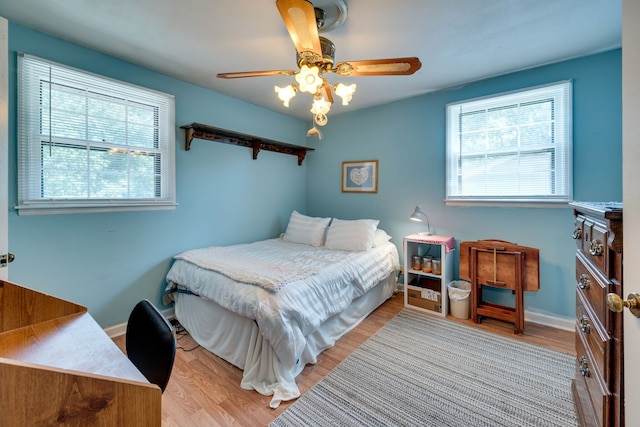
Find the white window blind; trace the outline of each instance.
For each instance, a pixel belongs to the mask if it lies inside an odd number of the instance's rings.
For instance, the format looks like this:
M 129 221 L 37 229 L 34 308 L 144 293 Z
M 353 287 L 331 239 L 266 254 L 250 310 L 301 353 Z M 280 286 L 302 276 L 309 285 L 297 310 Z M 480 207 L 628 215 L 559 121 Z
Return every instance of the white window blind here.
M 96 75 L 21 53 L 18 58 L 18 209 L 21 214 L 154 209 L 167 209 L 175 207 L 175 141 L 174 96 Z
M 483 98 L 447 104 L 447 202 L 484 202 L 565 203 L 572 199 L 572 99 L 571 82 L 567 81 L 545 86 Z

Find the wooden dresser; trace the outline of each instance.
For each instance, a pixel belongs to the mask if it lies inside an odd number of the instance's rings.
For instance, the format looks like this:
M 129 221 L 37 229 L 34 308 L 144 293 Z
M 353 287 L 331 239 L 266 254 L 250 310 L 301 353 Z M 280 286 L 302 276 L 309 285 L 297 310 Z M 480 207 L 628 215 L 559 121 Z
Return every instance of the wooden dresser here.
M 623 371 L 623 322 L 622 313 L 616 313 L 608 309 L 606 299 L 607 293 L 615 293 L 623 297 L 622 278 L 623 238 L 622 203 L 596 203 L 576 202 L 569 205 L 574 208 L 575 222 L 573 237 L 577 243 L 576 262 L 576 355 L 576 374 L 572 386 L 578 417 L 582 426 L 624 426 Z

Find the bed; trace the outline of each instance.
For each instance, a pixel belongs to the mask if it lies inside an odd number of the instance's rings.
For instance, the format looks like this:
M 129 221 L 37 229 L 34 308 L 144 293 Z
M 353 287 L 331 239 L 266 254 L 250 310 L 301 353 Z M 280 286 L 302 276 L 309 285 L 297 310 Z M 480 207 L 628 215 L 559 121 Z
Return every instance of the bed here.
M 378 220 L 349 220 L 309 217 L 293 211 L 285 233 L 278 238 L 223 247 L 217 246 L 190 250 L 176 255 L 166 279 L 165 302 L 173 301 L 177 319 L 201 346 L 243 370 L 242 388 L 255 390 L 263 395 L 272 396 L 270 406 L 275 409 L 282 401 L 295 399 L 300 395 L 295 379 L 306 364 L 316 363 L 318 355 L 354 327 L 395 292 L 399 258 L 397 249 L 386 232 L 377 228 Z

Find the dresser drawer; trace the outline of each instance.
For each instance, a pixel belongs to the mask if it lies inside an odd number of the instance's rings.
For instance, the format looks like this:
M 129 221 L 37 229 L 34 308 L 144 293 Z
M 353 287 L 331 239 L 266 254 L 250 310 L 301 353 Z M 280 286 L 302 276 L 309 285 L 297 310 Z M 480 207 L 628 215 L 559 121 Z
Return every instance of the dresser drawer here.
M 576 313 L 577 317 L 576 332 L 581 335 L 585 346 L 588 348 L 592 359 L 593 365 L 597 367 L 599 372 L 606 381 L 610 378 L 609 363 L 611 359 L 611 337 L 606 331 L 598 319 L 593 315 L 588 304 L 584 300 L 581 292 L 576 291 Z
M 607 278 L 611 277 L 609 269 L 608 260 L 609 251 L 608 244 L 608 232 L 605 224 L 585 217 L 582 229 L 582 252 Z
M 579 327 L 576 327 L 576 351 L 577 355 L 576 362 L 576 374 L 575 379 L 578 389 L 586 390 L 586 393 L 582 393 L 580 397 L 583 400 L 587 398 L 588 402 L 581 402 L 581 407 L 591 407 L 599 426 L 609 425 L 610 413 L 610 405 L 611 395 L 608 387 L 597 367 L 593 362 L 593 358 L 580 332 Z
M 592 313 L 604 327 L 608 334 L 612 334 L 612 327 L 610 317 L 610 313 L 606 306 L 606 296 L 611 287 L 611 283 L 597 270 L 593 266 L 586 258 L 586 256 L 579 251 L 576 257 L 576 270 L 577 290 L 582 296 L 586 304 L 591 307 Z

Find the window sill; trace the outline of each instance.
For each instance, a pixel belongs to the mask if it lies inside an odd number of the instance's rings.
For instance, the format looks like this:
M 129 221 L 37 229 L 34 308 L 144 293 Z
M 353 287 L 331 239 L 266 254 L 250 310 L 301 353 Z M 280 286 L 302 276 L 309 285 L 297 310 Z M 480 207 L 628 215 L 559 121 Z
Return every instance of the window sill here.
M 22 216 L 43 215 L 68 214 L 106 213 L 115 212 L 159 211 L 162 210 L 173 210 L 177 207 L 177 203 L 173 202 L 169 202 L 161 204 L 134 204 L 123 205 L 113 204 L 109 205 L 105 204 L 68 204 L 54 205 L 50 204 L 18 205 L 13 208 L 18 211 L 18 215 Z
M 560 201 L 544 200 L 546 201 L 520 200 L 515 200 L 511 201 L 507 200 L 479 200 L 445 200 L 445 205 L 448 206 L 471 207 L 489 207 L 512 208 L 568 208 L 570 201 L 564 200 Z

